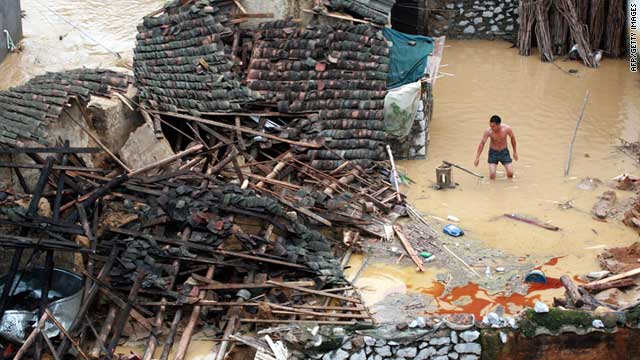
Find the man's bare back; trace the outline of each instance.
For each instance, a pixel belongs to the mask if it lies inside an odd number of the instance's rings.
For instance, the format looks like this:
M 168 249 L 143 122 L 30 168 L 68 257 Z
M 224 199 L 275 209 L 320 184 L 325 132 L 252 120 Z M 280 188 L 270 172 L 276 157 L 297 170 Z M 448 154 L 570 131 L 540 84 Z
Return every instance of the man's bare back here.
M 511 127 L 505 124 L 501 124 L 501 120 L 499 116 L 495 115 L 490 118 L 490 127 L 485 130 L 482 138 L 477 150 L 476 158 L 474 162 L 474 166 L 478 166 L 480 156 L 484 148 L 486 141 L 490 138 L 490 143 L 489 156 L 488 160 L 491 179 L 495 179 L 496 173 L 496 168 L 498 163 L 502 163 L 509 178 L 513 177 L 513 171 L 512 162 L 507 143 L 507 136 L 510 136 L 513 152 L 513 159 L 518 160 L 516 141 L 514 133 Z

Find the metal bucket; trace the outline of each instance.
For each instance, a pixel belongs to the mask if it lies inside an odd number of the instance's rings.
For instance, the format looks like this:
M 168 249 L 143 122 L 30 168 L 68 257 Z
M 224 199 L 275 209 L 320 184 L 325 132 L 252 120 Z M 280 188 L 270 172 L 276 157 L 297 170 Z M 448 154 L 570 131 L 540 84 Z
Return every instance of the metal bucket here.
M 0 335 L 10 341 L 23 343 L 28 335 L 27 330 L 36 325 L 38 318 L 38 312 L 41 296 L 41 291 L 46 279 L 44 268 L 36 268 L 30 271 L 18 272 L 14 278 L 13 287 L 13 294 L 10 298 L 8 307 L 0 322 Z M 76 317 L 82 302 L 83 280 L 80 275 L 63 269 L 55 268 L 52 278 L 52 283 L 48 294 L 49 302 L 48 307 L 57 320 L 67 329 Z M 58 336 L 59 330 L 52 321 L 46 321 L 44 331 L 48 337 Z M 7 276 L 0 277 L 0 294 L 4 288 Z

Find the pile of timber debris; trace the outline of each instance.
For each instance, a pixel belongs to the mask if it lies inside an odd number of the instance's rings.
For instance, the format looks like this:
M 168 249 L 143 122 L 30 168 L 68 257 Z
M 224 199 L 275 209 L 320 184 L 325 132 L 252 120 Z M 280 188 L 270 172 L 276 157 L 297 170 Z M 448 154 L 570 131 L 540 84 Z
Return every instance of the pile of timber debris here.
M 640 273 L 638 262 L 640 258 L 640 241 L 629 246 L 607 249 L 597 256 L 603 271 L 592 272 L 579 278 L 579 286 L 571 278 L 565 275 L 559 279 L 566 290 L 566 298 L 554 298 L 554 305 L 558 306 L 594 310 L 600 307 L 609 311 L 624 311 L 640 305 L 640 290 L 635 279 Z
M 41 172 L 37 184 L 27 188 L 29 193 L 3 192 L 0 219 L 4 231 L 0 243 L 5 248 L 14 250 L 7 280 L 10 284 L 16 279 L 19 265 L 27 260 L 27 268 L 38 265 L 40 254 L 46 254 L 45 270 L 50 275 L 55 265 L 53 254 L 76 253 L 72 266 L 85 277 L 86 285 L 82 306 L 73 323 L 63 331 L 60 339 L 45 339 L 41 328 L 47 319 L 57 321 L 45 302 L 40 305 L 39 320 L 22 346 L 13 346 L 17 359 L 49 352 L 62 356 L 72 347 L 81 358 L 112 356 L 124 335 L 133 336 L 132 331 L 148 338 L 144 358 L 149 359 L 156 348 L 162 347 L 164 360 L 173 348 L 179 360 L 184 357 L 193 334 L 203 323 L 217 330 L 220 346 L 216 349 L 219 359 L 228 352 L 234 333 L 248 332 L 258 327 L 281 323 L 313 322 L 317 324 L 353 325 L 372 321 L 362 303 L 342 274 L 342 267 L 334 255 L 343 251 L 336 232 L 345 229 L 368 236 L 380 237 L 384 217 L 404 199 L 387 180 L 389 172 L 384 162 L 365 169 L 347 160 L 332 172 L 317 170 L 289 150 L 260 149 L 261 142 L 248 142 L 241 149 L 242 131 L 259 132 L 240 126 L 219 129 L 200 122 L 200 132 L 196 132 L 186 149 L 171 157 L 135 170 L 90 168 L 77 161 L 80 154 L 101 152 L 99 148 L 54 147 L 50 148 L 2 148 L 0 152 L 7 154 L 32 154 L 42 162 L 34 165 Z M 0 300 L 0 317 L 13 297 L 11 287 L 5 287 Z M 18 169 L 23 164 L 3 164 Z
M 625 36 L 624 30 L 625 24 L 624 10 L 625 2 L 620 0 L 613 0 L 606 2 L 602 0 L 581 1 L 577 0 L 559 0 L 555 1 L 543 0 L 533 2 L 524 0 L 520 0 L 518 10 L 520 18 L 520 23 L 516 44 L 521 55 L 527 56 L 531 54 L 532 44 L 537 44 L 542 61 L 552 62 L 557 56 L 574 55 L 570 52 L 574 46 L 578 56 L 586 66 L 597 67 L 596 51 L 600 49 L 607 56 L 616 58 L 622 56 L 625 52 L 624 40 Z

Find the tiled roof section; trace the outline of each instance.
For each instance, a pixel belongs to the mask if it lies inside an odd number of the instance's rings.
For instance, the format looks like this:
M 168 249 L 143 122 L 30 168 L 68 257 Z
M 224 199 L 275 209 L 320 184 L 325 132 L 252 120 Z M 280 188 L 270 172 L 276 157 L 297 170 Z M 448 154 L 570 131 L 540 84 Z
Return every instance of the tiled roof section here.
M 393 7 L 397 0 L 329 0 L 329 6 L 336 10 L 345 10 L 348 12 L 356 14 L 364 18 L 380 24 L 387 24 L 389 16 Z
M 18 140 L 29 140 L 37 142 L 43 145 L 50 145 L 45 138 L 45 132 L 49 122 L 57 120 L 61 114 L 65 105 L 73 98 L 78 98 L 84 102 L 88 102 L 91 95 L 107 97 L 114 91 L 126 91 L 129 84 L 133 82 L 133 78 L 125 74 L 103 69 L 79 69 L 56 73 L 49 73 L 35 77 L 23 85 L 11 88 L 6 91 L 0 91 L 0 144 L 15 145 Z
M 337 167 L 344 158 L 366 165 L 370 161 L 384 158 L 383 143 L 386 138 L 383 125 L 384 101 L 389 59 L 389 49 L 380 31 L 374 27 L 364 24 L 354 25 L 342 23 L 333 26 L 323 25 L 301 29 L 290 19 L 261 24 L 256 35 L 256 41 L 248 71 L 248 82 L 251 89 L 263 97 L 265 102 L 277 105 L 279 112 L 294 113 L 317 113 L 312 119 L 311 131 L 307 134 L 325 136 L 327 146 L 333 150 L 310 150 L 308 154 L 313 166 L 328 169 Z
M 134 53 L 134 73 L 143 103 L 151 108 L 168 111 L 190 110 L 203 111 L 239 111 L 242 104 L 250 100 L 248 89 L 242 85 L 232 69 L 233 63 L 230 51 L 221 40 L 233 36 L 233 31 L 230 16 L 214 5 L 217 1 L 209 0 L 201 0 L 192 5 L 177 7 L 174 1 L 165 6 L 165 13 L 155 17 L 146 17 L 138 28 L 137 41 Z

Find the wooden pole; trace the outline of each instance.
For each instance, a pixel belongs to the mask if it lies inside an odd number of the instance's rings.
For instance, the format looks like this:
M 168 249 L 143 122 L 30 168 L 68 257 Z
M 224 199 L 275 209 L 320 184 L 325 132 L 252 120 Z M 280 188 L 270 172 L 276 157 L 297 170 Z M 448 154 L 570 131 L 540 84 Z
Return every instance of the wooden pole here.
M 569 172 L 572 155 L 573 146 L 575 141 L 578 129 L 583 117 L 585 109 L 588 99 L 590 92 L 588 89 L 585 95 L 580 114 L 575 127 L 570 144 L 568 154 L 567 160 L 565 166 L 565 171 L 564 176 L 568 176 Z
M 402 200 L 398 182 L 397 179 L 398 175 L 397 174 L 396 168 L 393 156 L 391 149 L 389 145 L 386 145 L 386 149 L 389 156 L 390 161 L 392 168 L 392 174 L 394 186 L 396 190 L 396 194 L 398 202 L 402 202 Z
M 450 162 L 446 161 L 443 160 L 442 162 L 446 165 L 450 166 L 455 167 L 467 173 L 477 177 L 480 178 L 484 178 L 484 176 L 476 173 L 465 168 L 461 166 L 454 164 Z
M 141 174 L 153 169 L 170 163 L 187 155 L 195 153 L 201 150 L 205 146 L 201 144 L 192 147 L 181 152 L 149 165 L 143 167 L 134 171 L 129 171 L 128 177 L 134 177 Z
M 398 225 L 394 225 L 393 228 L 396 234 L 410 257 L 417 267 L 419 272 L 424 272 L 423 264 L 421 260 L 417 254 L 415 250 L 411 245 L 406 237 Z
M 640 274 L 640 268 L 638 268 L 606 278 L 588 283 L 586 286 L 593 286 L 606 283 L 625 278 L 633 276 Z
M 184 330 L 178 346 L 174 360 L 183 360 L 185 357 L 187 351 L 198 319 L 202 308 L 199 304 L 193 307 L 189 321 L 186 326 Z M 213 265 L 209 267 L 206 276 L 207 279 L 213 279 L 215 268 Z M 206 294 L 206 290 L 202 290 L 198 289 L 198 293 L 197 297 L 202 300 Z
M 562 283 L 566 290 L 567 295 L 573 304 L 577 307 L 583 307 L 584 303 L 582 296 L 578 290 L 576 285 L 573 282 L 566 274 L 560 277 L 561 284 Z

